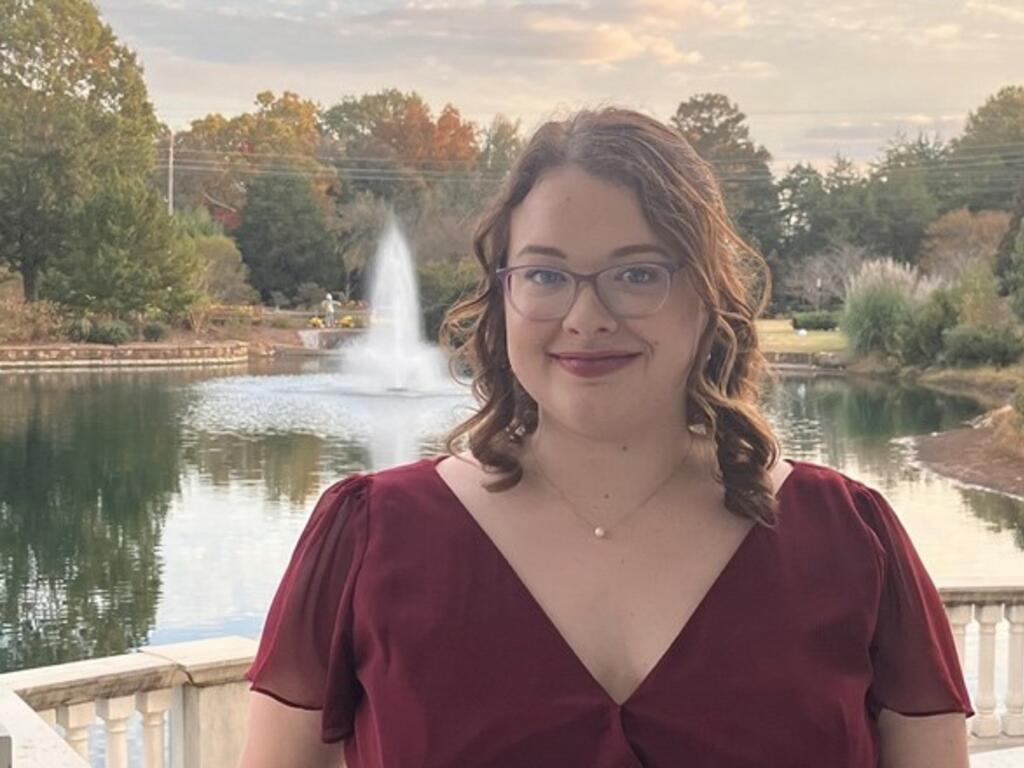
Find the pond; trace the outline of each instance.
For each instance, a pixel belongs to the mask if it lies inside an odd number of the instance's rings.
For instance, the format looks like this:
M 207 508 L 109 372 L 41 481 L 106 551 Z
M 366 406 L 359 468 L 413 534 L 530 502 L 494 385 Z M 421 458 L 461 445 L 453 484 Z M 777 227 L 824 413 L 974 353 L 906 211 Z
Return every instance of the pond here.
M 352 471 L 378 468 L 440 451 L 442 433 L 456 407 L 469 408 L 466 397 L 352 399 L 332 390 L 338 357 L 290 358 L 220 369 L 62 371 L 0 374 L 0 672 L 120 653 L 134 647 L 230 634 L 258 636 L 271 596 L 320 490 Z M 913 464 L 906 437 L 952 428 L 981 411 L 972 400 L 892 383 L 832 377 L 786 376 L 765 395 L 765 407 L 782 440 L 785 456 L 828 464 L 883 491 L 903 520 L 936 582 L 941 585 L 1024 585 L 1024 502 L 955 484 Z

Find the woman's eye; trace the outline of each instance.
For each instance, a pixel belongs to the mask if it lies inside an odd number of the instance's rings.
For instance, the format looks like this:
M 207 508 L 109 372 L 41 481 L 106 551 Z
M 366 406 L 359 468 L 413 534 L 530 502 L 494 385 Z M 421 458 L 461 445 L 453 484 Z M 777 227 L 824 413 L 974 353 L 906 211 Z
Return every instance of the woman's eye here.
M 642 267 L 630 267 L 622 270 L 618 275 L 619 278 L 631 283 L 645 283 L 654 281 L 658 278 L 656 271 L 650 268 Z
M 534 269 L 526 271 L 526 279 L 531 282 L 541 285 L 558 285 L 566 279 L 564 274 L 556 270 Z

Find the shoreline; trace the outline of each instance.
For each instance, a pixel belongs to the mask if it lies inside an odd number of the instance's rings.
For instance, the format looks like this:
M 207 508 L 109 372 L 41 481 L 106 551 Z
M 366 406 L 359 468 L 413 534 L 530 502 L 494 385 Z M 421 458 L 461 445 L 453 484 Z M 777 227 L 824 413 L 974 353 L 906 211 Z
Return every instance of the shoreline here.
M 980 416 L 965 426 L 929 435 L 919 435 L 907 440 L 916 462 L 927 469 L 963 485 L 1024 500 L 1024 434 L 1020 433 L 1019 419 L 1010 406 L 1004 406 Z
M 248 362 L 250 355 L 260 354 L 250 343 L 234 340 L 186 343 L 131 343 L 120 345 L 78 344 L 15 345 L 0 346 L 0 372 L 12 371 L 96 368 L 156 367 L 239 364 Z

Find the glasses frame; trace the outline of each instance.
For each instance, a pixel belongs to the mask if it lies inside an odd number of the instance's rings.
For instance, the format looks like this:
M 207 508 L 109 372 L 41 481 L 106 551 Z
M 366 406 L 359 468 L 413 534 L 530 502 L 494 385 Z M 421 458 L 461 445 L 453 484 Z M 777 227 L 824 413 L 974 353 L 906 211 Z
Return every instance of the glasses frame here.
M 511 305 L 520 315 L 528 319 L 539 320 L 558 320 L 567 316 L 575 304 L 583 285 L 590 284 L 595 295 L 608 312 L 618 318 L 633 319 L 650 316 L 661 310 L 671 293 L 674 275 L 685 266 L 676 262 L 646 261 L 612 265 L 598 271 L 585 274 L 555 266 L 533 264 L 499 268 L 495 272 L 504 295 L 508 298 Z M 651 266 L 663 268 L 668 272 L 669 278 L 665 295 L 655 309 L 641 314 L 621 314 L 611 309 L 600 293 L 597 281 L 600 276 L 609 271 L 632 267 L 649 267 Z M 527 269 L 541 269 L 560 272 L 571 277 L 574 286 L 573 295 L 564 313 L 556 316 L 539 318 L 528 315 L 519 308 L 511 298 L 509 283 L 513 273 Z

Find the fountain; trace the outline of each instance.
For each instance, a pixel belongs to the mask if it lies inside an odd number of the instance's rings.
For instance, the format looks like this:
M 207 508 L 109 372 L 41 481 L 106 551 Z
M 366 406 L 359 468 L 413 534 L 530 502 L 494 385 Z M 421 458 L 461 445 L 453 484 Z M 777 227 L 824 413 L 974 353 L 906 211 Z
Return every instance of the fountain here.
M 443 356 L 437 348 L 424 342 L 417 280 L 410 251 L 392 214 L 375 256 L 370 306 L 372 310 L 369 330 L 364 337 L 343 348 L 348 370 L 364 382 L 363 391 L 383 391 L 394 394 L 405 393 L 421 394 L 449 390 L 451 385 Z
M 347 445 L 360 444 L 369 448 L 368 468 L 388 466 L 415 459 L 425 450 L 435 450 L 436 438 L 473 406 L 468 388 L 455 382 L 449 374 L 442 350 L 424 340 L 416 275 L 410 250 L 393 215 L 378 246 L 372 272 L 370 329 L 363 335 L 303 365 L 319 371 L 297 375 L 242 376 L 214 380 L 198 385 L 188 420 L 193 429 L 209 432 L 251 433 L 308 433 Z

